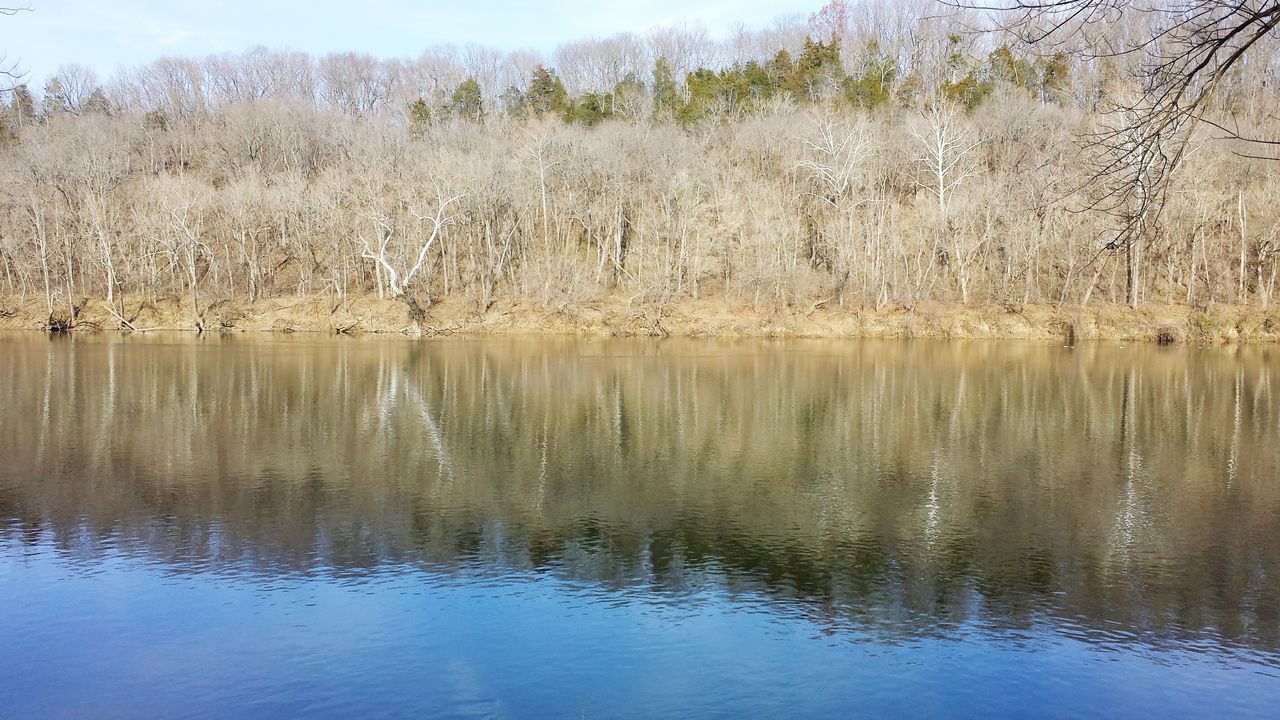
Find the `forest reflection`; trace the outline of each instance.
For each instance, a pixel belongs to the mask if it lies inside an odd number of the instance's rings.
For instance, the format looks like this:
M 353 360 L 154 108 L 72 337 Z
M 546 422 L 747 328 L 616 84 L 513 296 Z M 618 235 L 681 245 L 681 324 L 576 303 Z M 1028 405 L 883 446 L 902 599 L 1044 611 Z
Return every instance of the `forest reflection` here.
M 706 589 L 759 598 L 837 628 L 847 623 L 903 635 L 961 632 L 974 623 L 1012 632 L 1047 620 L 1101 642 L 1125 634 L 1155 641 L 1203 637 L 1268 651 L 1280 649 L 1280 414 L 1274 395 L 1278 351 L 1267 347 L 1205 350 L 1103 345 L 1071 349 L 1006 343 L 769 341 L 381 340 L 78 337 L 53 340 L 14 336 L 0 344 L 0 548 L 51 547 L 67 562 L 94 563 L 111 554 L 140 557 L 178 573 L 220 572 L 272 576 L 330 573 L 354 582 L 409 568 L 444 577 L 491 573 L 545 573 L 610 593 L 636 593 L 671 602 Z

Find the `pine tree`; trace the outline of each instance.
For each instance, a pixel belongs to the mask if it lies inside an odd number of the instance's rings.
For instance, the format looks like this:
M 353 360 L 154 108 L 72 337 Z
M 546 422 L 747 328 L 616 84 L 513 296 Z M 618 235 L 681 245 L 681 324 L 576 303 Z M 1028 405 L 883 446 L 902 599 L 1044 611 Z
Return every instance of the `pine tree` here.
M 674 117 L 679 101 L 675 80 L 669 64 L 665 57 L 659 57 L 655 62 L 653 73 L 653 119 L 657 122 L 665 122 L 670 120 Z
M 587 93 L 577 102 L 565 116 L 566 121 L 591 126 L 595 125 L 612 117 L 614 113 L 614 99 L 611 93 Z
M 726 106 L 721 100 L 731 101 L 731 91 L 727 92 L 720 74 L 712 70 L 701 67 L 687 74 L 685 81 L 687 100 L 678 106 L 675 117 L 678 123 L 683 126 L 693 125 L 703 120 L 715 110 Z
M 477 122 L 483 119 L 484 113 L 482 91 L 478 81 L 473 77 L 469 77 L 459 84 L 452 94 L 450 101 L 450 110 L 454 115 L 468 120 Z
M 630 73 L 615 85 L 612 95 L 612 115 L 623 119 L 634 120 L 642 117 L 641 109 L 644 105 L 646 89 L 643 82 Z
M 83 112 L 87 114 L 92 113 L 107 115 L 111 114 L 109 101 L 103 92 L 100 88 L 96 88 L 89 96 L 86 100 L 84 104 Z
M 540 65 L 534 69 L 529 87 L 526 93 L 529 106 L 536 115 L 541 116 L 548 113 L 552 113 L 564 115 L 571 109 L 567 93 L 561 81 L 554 71 Z
M 432 114 L 429 105 L 423 98 L 419 97 L 409 105 L 409 126 L 408 130 L 410 138 L 419 140 L 425 137 L 433 122 Z
M 845 78 L 842 84 L 844 99 L 850 106 L 871 110 L 890 102 L 893 87 L 898 75 L 897 64 L 882 51 L 875 40 L 868 42 L 863 52 L 858 75 Z
M 63 86 L 58 78 L 54 77 L 47 82 L 43 90 L 41 112 L 44 117 L 50 117 L 68 111 Z
M 804 42 L 802 53 L 795 63 L 790 76 L 786 81 L 786 89 L 791 92 L 794 98 L 801 101 L 817 101 L 827 95 L 830 89 L 840 86 L 844 82 L 845 75 L 840 57 L 840 40 L 834 37 L 827 44 L 807 37 Z
M 499 102 L 504 113 L 510 117 L 521 118 L 527 116 L 528 104 L 528 100 L 523 92 L 517 86 L 511 85 L 499 97 Z

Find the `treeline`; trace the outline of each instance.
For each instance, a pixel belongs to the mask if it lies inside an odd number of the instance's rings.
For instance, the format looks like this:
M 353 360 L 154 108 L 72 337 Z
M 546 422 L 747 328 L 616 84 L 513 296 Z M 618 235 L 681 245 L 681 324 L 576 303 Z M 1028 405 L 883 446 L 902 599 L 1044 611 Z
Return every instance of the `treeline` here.
M 1126 278 L 1106 208 L 1091 208 L 1087 135 L 1106 122 L 1106 100 L 1139 91 L 1141 67 L 1126 57 L 1083 60 L 1068 49 L 1040 56 L 997 33 L 972 33 L 982 18 L 940 13 L 932 3 L 832 3 L 811 16 L 717 42 L 689 26 L 570 44 L 548 58 L 474 48 L 432 50 L 410 63 L 350 54 L 319 57 L 262 50 L 198 60 L 165 58 L 102 83 L 85 67 L 61 67 L 38 93 L 19 85 L 4 98 L 0 162 L 0 295 L 45 298 L 50 314 L 71 315 L 83 297 L 98 296 L 123 311 L 126 299 L 187 296 L 197 318 L 214 298 L 328 293 L 339 303 L 355 293 L 405 298 L 415 312 L 444 296 L 466 296 L 483 312 L 501 297 L 566 307 L 611 296 L 652 304 L 711 297 L 766 307 L 913 306 L 923 302 L 1085 304 L 1126 299 Z M 1275 167 L 1217 140 L 1208 124 L 1198 134 L 1161 217 L 1133 254 L 1137 298 L 1145 302 L 1270 304 L 1276 285 Z M 1259 137 L 1274 129 L 1275 62 L 1267 45 L 1219 91 L 1218 118 Z M 1111 30 L 1118 44 L 1147 30 L 1118 22 Z

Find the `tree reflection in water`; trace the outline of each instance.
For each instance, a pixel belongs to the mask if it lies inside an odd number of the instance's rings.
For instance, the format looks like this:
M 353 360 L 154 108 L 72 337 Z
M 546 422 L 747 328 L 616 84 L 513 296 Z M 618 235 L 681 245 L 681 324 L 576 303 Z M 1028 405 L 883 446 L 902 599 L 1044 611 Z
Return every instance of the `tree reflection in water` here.
M 846 624 L 894 635 L 947 634 L 971 623 L 1013 631 L 1043 621 L 1102 643 L 1118 625 L 1157 643 L 1203 637 L 1270 652 L 1280 648 L 1280 414 L 1274 394 L 1275 349 L 1062 348 L 1002 343 L 768 341 L 384 340 L 78 337 L 53 341 L 8 338 L 0 347 L 0 519 L 0 545 L 54 544 L 67 561 L 92 563 L 109 552 L 143 556 L 177 573 L 336 574 L 353 581 L 411 566 L 435 575 L 533 572 L 675 602 L 702 587 L 762 596 L 837 631 Z

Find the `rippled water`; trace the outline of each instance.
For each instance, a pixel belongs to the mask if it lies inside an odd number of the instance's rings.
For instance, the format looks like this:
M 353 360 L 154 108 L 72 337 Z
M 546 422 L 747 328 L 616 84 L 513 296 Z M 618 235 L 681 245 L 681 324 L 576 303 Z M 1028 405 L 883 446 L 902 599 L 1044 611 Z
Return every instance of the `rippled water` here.
M 1280 703 L 1280 408 L 1277 348 L 1171 349 L 1112 345 L 1071 349 L 1011 343 L 668 341 L 140 338 L 0 336 L 0 716 L 7 717 L 1071 717 L 1275 717 Z

